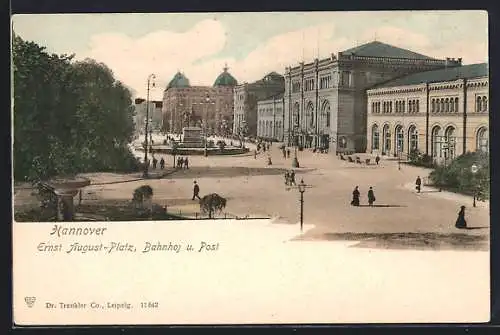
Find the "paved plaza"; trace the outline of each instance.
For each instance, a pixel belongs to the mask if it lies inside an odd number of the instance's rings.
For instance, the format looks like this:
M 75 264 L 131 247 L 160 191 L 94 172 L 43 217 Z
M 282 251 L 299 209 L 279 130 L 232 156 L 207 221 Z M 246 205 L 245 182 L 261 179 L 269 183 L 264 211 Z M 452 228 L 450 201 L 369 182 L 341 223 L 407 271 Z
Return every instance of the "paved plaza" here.
M 480 202 L 476 208 L 472 208 L 472 198 L 448 192 L 439 192 L 435 189 L 424 186 L 421 194 L 417 194 L 414 189 L 414 182 L 417 176 L 426 178 L 430 170 L 402 164 L 399 170 L 397 161 L 382 159 L 379 165 L 370 165 L 351 163 L 340 160 L 336 155 L 315 153 L 307 150 L 297 153 L 301 168 L 296 170 L 296 183 L 303 179 L 309 186 L 304 195 L 304 223 L 316 226 L 301 237 L 305 239 L 336 239 L 344 233 L 363 234 L 412 233 L 422 234 L 431 233 L 437 236 L 455 234 L 487 237 L 489 233 L 489 214 L 488 203 Z M 225 212 L 234 217 L 273 217 L 279 223 L 298 224 L 300 215 L 299 193 L 297 189 L 286 187 L 284 181 L 284 171 L 291 168 L 291 159 L 284 159 L 276 142 L 269 152 L 259 154 L 254 158 L 253 152 L 236 156 L 189 156 L 190 169 L 176 171 L 161 179 L 141 180 L 92 186 L 86 188 L 94 200 L 105 199 L 129 200 L 134 189 L 146 183 L 154 189 L 154 202 L 167 206 L 169 211 L 191 215 L 199 211 L 198 202 L 191 200 L 193 181 L 197 181 L 201 189 L 200 194 L 217 193 L 229 200 Z M 457 230 L 454 225 L 460 205 L 466 205 L 466 217 L 469 226 L 476 229 Z M 354 186 L 359 186 L 362 207 L 350 207 L 351 194 Z M 374 188 L 376 199 L 375 207 L 367 207 L 367 192 L 370 186 Z M 171 168 L 172 156 L 166 154 L 167 169 Z M 122 178 L 111 175 L 104 177 L 100 174 L 100 179 Z M 371 157 L 367 154 L 356 154 L 363 159 Z M 272 166 L 267 165 L 268 155 L 272 160 Z M 95 173 L 90 179 L 99 177 Z M 161 155 L 155 155 L 159 160 Z

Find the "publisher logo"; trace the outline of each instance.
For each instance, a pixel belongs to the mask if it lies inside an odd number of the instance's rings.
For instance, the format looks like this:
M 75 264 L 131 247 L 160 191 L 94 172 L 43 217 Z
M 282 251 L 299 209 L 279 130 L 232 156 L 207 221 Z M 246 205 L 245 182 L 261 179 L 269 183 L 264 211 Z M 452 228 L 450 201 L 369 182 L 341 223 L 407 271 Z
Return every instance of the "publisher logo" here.
M 26 297 L 24 298 L 26 305 L 30 308 L 32 308 L 34 305 L 36 301 L 36 297 Z

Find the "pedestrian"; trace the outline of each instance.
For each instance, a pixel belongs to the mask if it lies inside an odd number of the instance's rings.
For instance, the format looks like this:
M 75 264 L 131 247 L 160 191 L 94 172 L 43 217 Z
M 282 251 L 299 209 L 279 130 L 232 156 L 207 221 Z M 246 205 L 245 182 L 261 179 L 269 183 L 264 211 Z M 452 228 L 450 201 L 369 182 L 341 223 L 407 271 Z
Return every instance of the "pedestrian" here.
M 290 149 L 288 148 L 287 147 L 286 152 L 287 158 L 290 158 Z
M 369 186 L 368 197 L 369 206 L 373 206 L 373 204 L 376 200 L 373 189 L 374 188 L 370 187 Z
M 417 193 L 420 193 L 421 189 L 421 178 L 418 176 L 415 183 L 416 183 L 416 187 Z
M 263 147 L 263 152 L 266 152 L 266 146 L 264 142 L 262 149 Z
M 283 158 L 286 159 L 286 151 L 284 147 L 282 149 Z
M 199 186 L 196 181 L 194 181 L 193 194 L 192 200 L 195 200 L 195 198 L 198 198 L 200 201 L 201 199 L 199 195 L 200 188 L 199 187 Z
M 272 163 L 271 156 L 268 156 L 268 164 L 266 165 L 272 165 Z
M 165 161 L 163 157 L 162 157 L 160 161 L 160 169 L 161 169 L 163 170 L 165 166 Z
M 185 169 L 189 169 L 189 162 L 188 157 L 185 157 L 184 160 L 184 165 Z
M 154 156 L 153 159 L 153 169 L 156 169 L 158 161 Z
M 290 175 L 290 185 L 292 185 L 293 183 L 294 187 L 296 185 L 295 180 L 295 171 L 293 170 L 291 170 Z
M 458 214 L 458 217 L 455 224 L 455 227 L 460 229 L 465 228 L 467 228 L 467 226 L 465 218 L 465 206 L 461 206 L 461 208 Z
M 287 185 L 288 187 L 289 183 L 289 171 L 286 171 L 284 175 L 285 179 L 285 185 Z
M 359 186 L 356 186 L 352 193 L 352 198 L 351 205 L 354 206 L 359 206 L 360 202 L 360 193 L 358 187 Z
M 375 159 L 377 165 L 379 165 L 380 158 L 378 154 L 377 155 Z

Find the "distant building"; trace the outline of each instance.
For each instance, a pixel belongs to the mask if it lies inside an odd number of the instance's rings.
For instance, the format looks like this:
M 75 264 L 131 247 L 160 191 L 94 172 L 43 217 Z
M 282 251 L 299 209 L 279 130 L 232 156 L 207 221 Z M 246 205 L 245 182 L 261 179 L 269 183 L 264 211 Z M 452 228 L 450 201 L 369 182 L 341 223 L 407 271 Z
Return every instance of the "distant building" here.
M 265 100 L 261 100 L 257 102 L 257 137 L 271 140 L 282 141 L 284 140 L 284 107 L 284 96 L 282 92 Z
M 367 91 L 368 101 L 368 152 L 394 156 L 402 154 L 406 157 L 414 150 L 427 154 L 437 163 L 442 163 L 468 151 L 489 151 L 489 112 L 488 97 L 489 87 L 488 64 L 483 63 L 416 73 L 381 84 Z
M 145 126 L 146 114 L 149 114 L 150 123 L 149 125 L 150 129 L 160 129 L 162 124 L 162 101 L 149 101 L 149 111 L 147 108 L 146 100 L 142 98 L 137 98 L 134 103 L 135 113 L 135 126 L 136 130 L 140 132 L 144 132 Z
M 257 136 L 257 102 L 284 92 L 285 81 L 283 76 L 275 72 L 271 72 L 262 79 L 252 83 L 245 83 L 234 88 L 234 113 L 233 134 L 241 134 L 249 136 Z
M 208 133 L 221 135 L 230 133 L 233 126 L 233 89 L 237 82 L 228 71 L 227 65 L 216 79 L 213 86 L 191 86 L 187 77 L 180 72 L 176 74 L 166 87 L 163 97 L 163 130 L 176 133 L 181 133 L 183 127 L 190 126 L 205 126 Z
M 286 83 L 285 94 L 285 135 L 289 145 L 298 144 L 307 147 L 330 147 L 329 152 L 346 151 L 366 152 L 367 144 L 367 105 L 366 90 L 380 83 L 416 72 L 420 72 L 461 65 L 461 59 L 453 59 L 439 60 L 380 42 L 374 41 L 339 53 L 328 58 L 287 68 L 285 76 Z

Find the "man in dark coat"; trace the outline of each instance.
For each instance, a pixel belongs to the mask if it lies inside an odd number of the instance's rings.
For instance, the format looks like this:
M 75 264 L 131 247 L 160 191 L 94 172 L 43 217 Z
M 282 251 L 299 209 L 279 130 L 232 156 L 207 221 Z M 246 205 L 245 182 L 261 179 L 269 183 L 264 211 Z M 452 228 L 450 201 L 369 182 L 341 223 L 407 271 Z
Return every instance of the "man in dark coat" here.
M 195 198 L 198 198 L 200 201 L 201 199 L 199 195 L 200 188 L 199 187 L 199 186 L 196 181 L 194 181 L 193 194 L 192 200 L 195 200 Z
M 377 165 L 379 165 L 380 158 L 378 154 L 377 155 L 375 159 Z
M 352 193 L 352 198 L 351 205 L 354 206 L 359 206 L 360 202 L 360 193 L 358 189 L 358 186 L 356 186 Z
M 160 169 L 161 169 L 163 170 L 165 166 L 165 161 L 163 157 L 162 157 L 160 161 Z
M 421 189 L 421 184 L 422 182 L 420 177 L 418 176 L 416 180 L 416 187 L 417 193 L 420 193 Z
M 457 221 L 456 219 L 455 227 L 460 229 L 465 228 L 467 228 L 467 226 L 465 218 L 465 206 L 461 206 L 461 208 L 458 214 Z
M 156 169 L 158 161 L 155 156 L 153 159 L 153 169 Z
M 375 201 L 376 200 L 373 189 L 374 188 L 370 187 L 368 193 L 368 198 L 369 206 L 373 206 L 373 204 Z
M 294 185 L 294 186 L 296 185 L 295 178 L 295 171 L 293 170 L 291 170 L 290 175 L 290 185 Z
M 286 154 L 287 158 L 290 158 L 290 151 L 289 147 L 286 151 Z
M 184 167 L 185 169 L 189 169 L 189 162 L 188 157 L 185 157 L 184 160 Z

